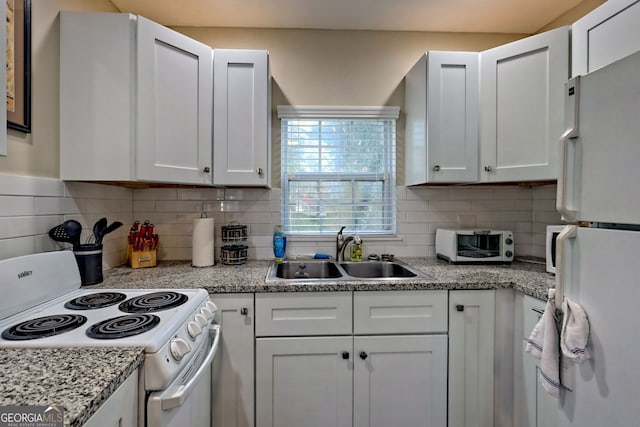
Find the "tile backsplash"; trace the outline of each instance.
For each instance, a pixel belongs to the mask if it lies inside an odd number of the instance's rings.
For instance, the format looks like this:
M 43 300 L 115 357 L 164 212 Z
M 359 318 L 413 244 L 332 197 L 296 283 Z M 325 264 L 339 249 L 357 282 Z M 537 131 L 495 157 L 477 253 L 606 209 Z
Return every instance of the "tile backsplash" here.
M 67 182 L 51 179 L 0 174 L 0 259 L 27 254 L 61 249 L 65 245 L 54 242 L 48 236 L 48 229 L 68 219 L 77 219 L 83 226 L 83 240 L 91 234 L 91 227 L 98 218 L 106 216 L 110 222 L 117 220 L 124 222 L 123 227 L 104 239 L 104 267 L 108 268 L 124 262 L 126 235 L 133 220 L 150 220 L 155 226 L 160 238 L 159 260 L 191 260 L 192 220 L 201 216 L 202 209 L 215 219 L 215 244 L 217 257 L 221 246 L 220 227 L 233 221 L 248 226 L 249 259 L 272 259 L 272 225 L 280 223 L 280 189 L 252 189 L 180 188 L 136 189 L 88 183 Z M 364 253 L 392 253 L 399 257 L 435 255 L 435 231 L 438 227 L 510 229 L 515 232 L 516 256 L 544 256 L 545 225 L 560 223 L 560 216 L 555 209 L 556 185 L 530 187 L 495 186 L 397 187 L 397 236 L 393 238 L 364 239 Z M 334 254 L 335 242 L 333 236 L 319 239 L 288 238 L 287 256 L 321 252 Z

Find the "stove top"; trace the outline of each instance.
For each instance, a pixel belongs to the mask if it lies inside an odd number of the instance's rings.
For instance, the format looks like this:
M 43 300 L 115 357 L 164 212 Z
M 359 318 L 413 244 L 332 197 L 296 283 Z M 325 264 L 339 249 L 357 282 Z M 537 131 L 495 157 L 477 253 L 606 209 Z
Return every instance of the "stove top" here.
M 78 267 L 71 251 L 60 251 L 25 256 L 0 261 L 0 348 L 91 347 L 143 347 L 145 354 L 144 380 L 145 390 L 162 390 L 186 366 L 200 354 L 210 341 L 209 330 L 217 309 L 204 289 L 99 289 L 81 288 Z

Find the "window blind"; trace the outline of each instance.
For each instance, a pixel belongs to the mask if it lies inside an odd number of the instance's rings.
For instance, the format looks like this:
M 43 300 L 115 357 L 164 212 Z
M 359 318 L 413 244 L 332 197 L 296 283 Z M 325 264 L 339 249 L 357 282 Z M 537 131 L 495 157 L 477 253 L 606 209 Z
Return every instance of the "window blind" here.
M 286 232 L 293 235 L 335 234 L 341 226 L 346 226 L 347 231 L 362 234 L 395 234 L 395 151 L 397 110 L 383 107 L 371 107 L 367 110 L 359 108 L 346 109 L 342 107 L 333 109 L 325 107 L 320 111 L 316 108 L 291 107 L 287 109 L 279 107 L 281 122 L 282 212 L 282 222 Z

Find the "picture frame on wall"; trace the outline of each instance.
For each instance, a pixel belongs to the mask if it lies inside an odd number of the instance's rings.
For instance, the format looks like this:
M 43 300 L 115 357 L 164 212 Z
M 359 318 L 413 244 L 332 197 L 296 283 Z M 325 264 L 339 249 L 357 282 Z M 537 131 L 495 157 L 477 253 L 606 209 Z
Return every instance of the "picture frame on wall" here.
M 16 130 L 27 133 L 31 133 L 31 0 L 6 0 L 7 28 L 7 81 L 6 85 L 7 89 L 7 127 Z

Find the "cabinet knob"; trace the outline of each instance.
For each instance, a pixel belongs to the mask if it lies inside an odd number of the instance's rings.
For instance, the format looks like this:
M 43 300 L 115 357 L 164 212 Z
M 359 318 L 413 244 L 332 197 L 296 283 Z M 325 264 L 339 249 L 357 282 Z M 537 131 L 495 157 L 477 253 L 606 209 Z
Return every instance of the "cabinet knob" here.
M 437 172 L 441 170 L 441 169 L 440 165 L 434 165 L 433 167 L 433 171 Z
M 350 353 L 348 351 L 344 351 L 343 353 L 342 351 L 342 357 L 344 360 L 348 360 L 350 356 Z
M 459 304 L 457 305 L 456 306 L 456 310 L 460 312 L 463 312 L 464 310 L 464 305 Z
M 365 352 L 363 351 L 359 353 L 359 357 L 363 360 L 365 360 L 368 356 L 369 355 Z
M 485 167 L 484 165 L 484 169 L 486 172 L 490 172 L 493 171 L 493 167 L 490 165 L 486 165 Z
M 206 166 L 203 168 L 203 172 L 206 173 L 210 173 L 211 170 L 210 167 Z
M 256 171 L 257 174 L 259 175 L 263 175 L 263 168 L 257 168 Z
M 248 315 L 248 308 L 244 307 L 240 309 L 240 314 L 243 315 Z

